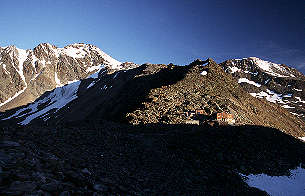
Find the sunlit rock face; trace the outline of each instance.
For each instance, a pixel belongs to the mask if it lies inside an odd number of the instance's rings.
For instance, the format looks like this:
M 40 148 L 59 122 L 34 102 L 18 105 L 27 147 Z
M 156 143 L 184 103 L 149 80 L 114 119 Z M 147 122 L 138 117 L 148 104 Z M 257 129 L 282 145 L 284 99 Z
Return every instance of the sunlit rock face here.
M 95 46 L 81 43 L 69 45 L 63 48 L 58 48 L 55 46 L 47 43 L 43 43 L 31 50 L 25 50 L 17 48 L 16 46 L 0 47 L 0 111 L 2 111 L 23 105 L 33 101 L 47 91 L 53 90 L 53 89 L 67 84 L 73 81 L 83 79 L 104 67 L 114 70 L 120 69 L 122 63 L 114 59 Z

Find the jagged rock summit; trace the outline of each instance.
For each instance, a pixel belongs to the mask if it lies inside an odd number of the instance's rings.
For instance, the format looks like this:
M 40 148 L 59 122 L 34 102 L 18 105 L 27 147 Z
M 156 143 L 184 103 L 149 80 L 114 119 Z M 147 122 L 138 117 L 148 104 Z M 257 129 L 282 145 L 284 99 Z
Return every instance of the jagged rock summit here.
M 278 64 L 270 62 L 260 59 L 256 57 L 251 57 L 249 58 L 228 60 L 220 64 L 226 72 L 231 74 L 245 90 L 253 96 L 261 99 L 263 98 L 272 103 L 276 103 L 287 110 L 292 114 L 303 120 L 305 123 L 305 76 L 300 72 L 295 69 L 283 64 Z
M 33 101 L 47 91 L 53 90 L 54 88 L 63 86 L 74 81 L 86 78 L 91 74 L 105 67 L 114 70 L 120 69 L 122 63 L 114 59 L 95 46 L 88 44 L 79 43 L 66 46 L 63 48 L 58 48 L 55 46 L 47 43 L 40 44 L 32 50 L 25 50 L 17 48 L 16 46 L 0 47 L 0 111 L 2 111 L 24 105 Z M 124 67 L 133 66 L 135 65 L 131 63 L 127 64 L 125 62 Z

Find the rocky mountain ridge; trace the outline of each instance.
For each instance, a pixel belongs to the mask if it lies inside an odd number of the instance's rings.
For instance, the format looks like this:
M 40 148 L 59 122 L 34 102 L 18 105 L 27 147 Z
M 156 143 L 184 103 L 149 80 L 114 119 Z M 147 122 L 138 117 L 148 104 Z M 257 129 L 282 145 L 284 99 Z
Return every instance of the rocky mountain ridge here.
M 255 98 L 245 91 L 231 74 L 225 72 L 221 66 L 215 63 L 211 58 L 206 61 L 197 60 L 187 66 L 162 65 L 146 64 L 130 70 L 121 70 L 111 73 L 101 70 L 99 74 L 77 82 L 58 88 L 53 91 L 45 93 L 41 98 L 25 107 L 19 108 L 6 113 L 2 118 L 3 121 L 10 120 L 16 121 L 23 125 L 32 123 L 65 124 L 69 122 L 78 122 L 107 120 L 122 123 L 128 123 L 136 125 L 143 124 L 185 124 L 185 118 L 184 112 L 202 108 L 205 112 L 204 116 L 207 121 L 216 119 L 217 112 L 228 111 L 234 115 L 238 125 L 256 125 L 276 128 L 295 137 L 305 137 L 304 131 L 305 125 L 303 121 L 295 116 L 286 111 L 286 109 L 268 101 Z
M 47 91 L 53 90 L 54 88 L 63 86 L 73 81 L 83 79 L 94 73 L 104 67 L 114 70 L 119 69 L 122 63 L 114 59 L 95 46 L 81 43 L 69 45 L 63 48 L 58 48 L 55 46 L 47 43 L 39 44 L 39 45 L 32 50 L 25 50 L 19 49 L 14 46 L 0 47 L 0 108 L 2 111 L 23 105 L 33 101 Z
M 39 80 L 43 82 L 50 81 L 55 89 L 44 92 L 33 102 L 0 113 L 0 195 L 186 195 L 269 195 L 264 191 L 247 184 L 247 176 L 264 173 L 273 176 L 289 175 L 294 168 L 305 168 L 305 143 L 300 140 L 305 138 L 305 124 L 299 116 L 292 114 L 279 103 L 279 92 L 271 84 L 281 78 L 295 89 L 304 90 L 302 76 L 288 68 L 279 72 L 271 68 L 267 71 L 258 66 L 253 60 L 246 61 L 234 68 L 230 61 L 219 65 L 211 59 L 204 61 L 198 59 L 186 66 L 155 64 L 146 64 L 139 66 L 132 63 L 124 63 L 118 66 L 105 61 L 101 64 L 83 65 L 91 62 L 93 56 L 83 55 L 83 45 L 67 49 L 76 56 L 71 58 L 65 54 L 56 55 L 52 49 L 44 55 L 50 54 L 51 62 L 62 58 L 66 59 L 66 63 L 56 65 L 63 68 L 62 72 L 67 74 L 64 79 L 56 70 L 50 73 L 42 71 L 51 80 Z M 202 108 L 204 121 L 199 125 L 186 124 L 184 112 Z M 216 124 L 216 113 L 226 111 L 234 114 L 236 122 L 233 126 Z M 17 70 L 15 75 L 23 88 L 29 83 L 24 82 L 16 63 L 9 73 Z M 264 91 L 269 94 L 265 100 L 252 95 Z M 288 91 L 283 91 L 282 101 L 286 103 Z M 265 87 L 261 84 L 270 78 Z M 293 98 L 301 95 L 292 93 Z M 25 76 L 24 81 L 32 81 Z M 24 93 L 31 88 L 27 87 Z M 66 73 L 71 69 L 71 74 Z
M 282 64 L 276 64 L 271 62 L 265 61 L 255 57 L 251 57 L 249 58 L 228 60 L 220 64 L 226 72 L 232 74 L 233 77 L 237 79 L 238 83 L 249 93 L 253 96 L 259 98 L 265 98 L 268 102 L 276 103 L 287 110 L 292 114 L 305 121 L 305 76 L 300 72 L 286 65 Z

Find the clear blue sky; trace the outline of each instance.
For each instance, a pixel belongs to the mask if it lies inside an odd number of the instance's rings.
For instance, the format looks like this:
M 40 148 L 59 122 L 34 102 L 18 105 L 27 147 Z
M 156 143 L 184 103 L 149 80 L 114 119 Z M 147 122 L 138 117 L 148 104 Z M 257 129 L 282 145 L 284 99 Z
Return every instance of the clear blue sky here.
M 120 61 L 131 61 L 141 64 L 146 62 L 159 63 L 189 64 L 193 59 L 212 57 L 218 62 L 228 59 L 255 56 L 268 60 L 293 66 L 305 73 L 305 0 L 212 0 L 208 1 L 200 0 L 11 0 L 9 1 L 1 1 L 0 10 L 0 46 L 15 45 L 20 48 L 27 49 L 33 48 L 44 41 L 60 47 L 73 43 L 81 42 L 93 44 Z

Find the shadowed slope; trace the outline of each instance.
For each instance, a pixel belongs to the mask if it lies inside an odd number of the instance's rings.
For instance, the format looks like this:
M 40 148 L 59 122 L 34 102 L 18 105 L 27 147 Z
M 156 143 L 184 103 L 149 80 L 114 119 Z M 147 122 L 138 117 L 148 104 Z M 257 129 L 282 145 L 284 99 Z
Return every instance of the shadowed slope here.
M 93 194 L 93 184 L 102 184 L 105 188 L 100 193 L 108 194 L 113 193 L 124 195 L 227 195 L 266 195 L 266 193 L 250 187 L 245 183 L 239 173 L 246 174 L 252 174 L 265 173 L 269 175 L 282 175 L 289 174 L 289 170 L 301 165 L 304 169 L 305 157 L 305 144 L 298 140 L 275 129 L 257 126 L 218 127 L 183 125 L 148 124 L 144 125 L 125 125 L 107 122 L 103 122 L 97 127 L 93 128 L 91 123 L 88 128 L 85 124 L 57 129 L 30 126 L 22 130 L 10 130 L 7 137 L 20 141 L 29 149 L 35 149 L 34 153 L 47 152 L 54 157 L 51 164 L 53 170 L 47 169 L 51 165 L 40 156 L 37 166 L 25 168 L 27 173 L 38 171 L 50 176 L 49 173 L 63 174 L 53 176 L 58 182 L 72 183 L 71 187 L 59 190 L 78 190 L 86 194 Z M 70 170 L 81 174 L 77 178 L 72 176 Z M 87 168 L 91 174 L 82 174 L 83 168 Z M 7 183 L 17 179 L 13 177 Z M 12 172 L 21 171 L 16 168 Z

